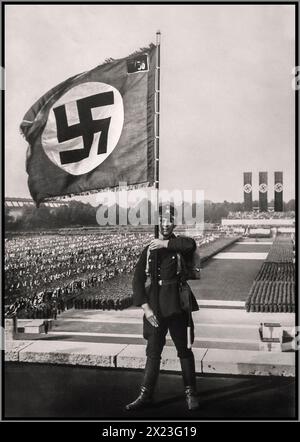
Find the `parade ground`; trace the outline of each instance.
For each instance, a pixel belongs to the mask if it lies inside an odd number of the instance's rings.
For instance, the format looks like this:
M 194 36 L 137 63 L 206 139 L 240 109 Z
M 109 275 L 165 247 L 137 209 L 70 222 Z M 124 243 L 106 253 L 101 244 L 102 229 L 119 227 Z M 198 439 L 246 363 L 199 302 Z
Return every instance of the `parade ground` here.
M 291 313 L 246 312 L 245 301 L 251 285 L 271 246 L 272 240 L 251 240 L 247 238 L 238 242 L 215 255 L 203 268 L 201 280 L 191 282 L 200 307 L 199 311 L 194 313 L 195 334 L 194 351 L 200 392 L 213 389 L 212 395 L 224 394 L 231 401 L 228 406 L 223 403 L 213 411 L 205 406 L 201 416 L 234 415 L 234 408 L 238 409 L 241 417 L 245 413 L 249 416 L 256 410 L 260 401 L 274 405 L 272 392 L 282 392 L 282 401 L 278 399 L 278 416 L 282 406 L 285 414 L 293 415 L 293 390 L 295 371 L 295 353 L 287 346 L 280 351 L 269 351 L 267 347 L 262 348 L 259 327 L 261 322 L 279 322 L 286 331 L 294 327 L 295 315 Z M 124 388 L 129 388 L 124 394 L 125 399 L 134 397 L 134 385 L 137 389 L 145 361 L 145 341 L 142 335 L 142 308 L 131 307 L 120 311 L 73 309 L 66 310 L 51 323 L 48 333 L 44 332 L 41 320 L 18 320 L 18 332 L 14 340 L 6 341 L 6 381 L 8 408 L 13 415 L 22 414 L 22 400 L 34 379 L 39 379 L 34 389 L 37 403 L 40 399 L 43 405 L 35 408 L 49 416 L 56 411 L 49 404 L 58 400 L 58 395 L 71 388 L 77 369 L 99 380 L 99 396 L 102 388 L 110 390 L 120 380 Z M 176 382 L 176 390 L 180 395 L 180 366 L 172 340 L 167 335 L 167 344 L 163 352 L 161 368 L 163 378 L 168 381 L 162 383 L 167 399 L 173 390 L 172 383 Z M 62 384 L 62 388 L 43 399 L 43 389 L 50 388 L 52 374 L 64 373 L 71 383 Z M 78 394 L 85 394 L 83 385 L 80 393 L 80 383 L 88 383 L 87 378 L 80 375 L 79 384 L 75 383 Z M 98 416 L 117 415 L 120 411 L 109 408 Z M 98 409 L 89 407 L 82 414 L 96 416 Z M 64 411 L 60 410 L 60 415 L 68 416 L 68 407 L 62 399 Z M 247 405 L 244 410 L 234 399 L 236 397 Z M 253 409 L 249 406 L 247 398 L 249 394 L 253 399 Z M 105 373 L 113 382 L 104 382 Z M 42 370 L 46 375 L 33 377 Z M 18 383 L 18 395 L 12 393 Z M 214 402 L 209 397 L 205 399 L 212 406 Z M 25 407 L 23 411 L 30 414 L 30 410 Z M 277 412 L 275 407 L 271 414 L 275 416 Z M 170 412 L 169 417 L 176 410 L 176 406 Z M 44 401 L 51 407 L 44 408 Z M 113 392 L 100 395 L 107 397 Z M 78 414 L 82 407 L 79 402 Z
M 214 256 L 203 269 L 201 282 L 190 282 L 197 299 L 203 300 L 241 301 L 245 302 L 251 286 L 255 277 L 259 270 L 271 247 L 272 243 L 272 239 L 251 239 L 247 238 L 247 240 L 240 240 Z
M 201 309 L 193 314 L 195 329 L 195 337 L 194 348 L 240 350 L 249 350 L 258 351 L 260 344 L 258 329 L 261 322 L 279 322 L 286 327 L 292 327 L 294 323 L 294 313 L 269 313 L 245 312 L 245 302 L 254 279 L 269 251 L 272 244 L 272 239 L 248 239 L 239 241 L 213 256 L 202 269 L 200 281 L 189 281 Z M 103 310 L 71 309 L 64 312 L 54 321 L 47 335 L 43 333 L 36 334 L 36 330 L 42 322 L 41 320 L 25 320 L 19 321 L 19 330 L 23 328 L 24 333 L 18 333 L 18 339 L 36 341 L 45 340 L 52 345 L 68 342 L 89 343 L 106 343 L 136 345 L 145 345 L 142 333 L 142 308 L 131 307 L 124 310 Z M 167 345 L 173 347 L 172 341 L 167 338 Z

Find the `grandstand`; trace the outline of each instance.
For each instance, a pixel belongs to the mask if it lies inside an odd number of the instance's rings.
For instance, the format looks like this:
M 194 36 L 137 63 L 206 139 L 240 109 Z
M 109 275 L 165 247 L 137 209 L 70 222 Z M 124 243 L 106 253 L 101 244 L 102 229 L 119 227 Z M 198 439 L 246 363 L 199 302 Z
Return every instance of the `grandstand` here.
M 295 211 L 281 212 L 260 212 L 254 211 L 250 212 L 244 211 L 246 212 L 230 212 L 227 218 L 223 218 L 221 222 L 222 228 L 232 230 L 241 233 L 244 231 L 244 235 L 248 235 L 251 230 L 253 235 L 257 229 L 257 233 L 262 233 L 262 232 L 268 236 L 275 235 L 278 233 L 295 233 Z
M 31 199 L 30 198 L 12 197 L 5 197 L 5 207 L 12 208 L 18 208 L 26 206 L 36 206 L 35 202 Z M 49 207 L 58 207 L 64 205 L 68 205 L 68 203 L 64 201 L 56 200 L 58 201 L 48 201 L 44 203 L 43 204 Z

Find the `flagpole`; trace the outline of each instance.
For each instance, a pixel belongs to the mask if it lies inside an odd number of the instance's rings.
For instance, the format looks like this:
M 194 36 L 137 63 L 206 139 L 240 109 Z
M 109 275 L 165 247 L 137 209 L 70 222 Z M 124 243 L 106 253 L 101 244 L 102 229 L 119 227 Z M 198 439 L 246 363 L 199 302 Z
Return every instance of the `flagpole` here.
M 155 115 L 154 122 L 154 151 L 155 155 L 154 174 L 154 181 L 156 192 L 156 212 L 157 216 L 155 221 L 154 232 L 154 237 L 157 238 L 159 237 L 159 224 L 158 226 L 159 218 L 159 144 L 160 138 L 159 140 L 160 131 L 159 133 L 160 113 L 160 45 L 161 35 L 160 31 L 156 31 L 156 55 L 155 78 L 155 102 L 154 100 L 155 107 L 154 111 Z M 154 310 L 155 315 L 157 315 L 158 311 L 158 253 L 156 249 L 154 256 L 154 299 L 155 303 Z
M 155 163 L 155 175 L 154 182 L 155 180 L 156 198 L 156 209 L 158 215 L 159 205 L 159 143 L 160 139 L 159 138 L 160 134 L 159 130 L 160 116 L 160 41 L 161 35 L 160 31 L 157 31 L 156 36 L 156 48 L 157 46 L 156 55 L 155 80 L 155 108 L 154 131 L 154 141 Z M 154 233 L 156 239 L 159 235 L 159 227 L 157 223 L 155 225 L 155 231 Z

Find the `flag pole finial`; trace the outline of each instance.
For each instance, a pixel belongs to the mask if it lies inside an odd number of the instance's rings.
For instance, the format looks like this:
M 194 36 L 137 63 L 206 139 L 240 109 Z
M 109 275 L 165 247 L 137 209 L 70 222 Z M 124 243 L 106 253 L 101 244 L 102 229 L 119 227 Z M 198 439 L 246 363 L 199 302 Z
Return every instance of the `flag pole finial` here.
M 160 45 L 160 41 L 161 33 L 159 29 L 156 33 L 156 44 L 157 46 Z

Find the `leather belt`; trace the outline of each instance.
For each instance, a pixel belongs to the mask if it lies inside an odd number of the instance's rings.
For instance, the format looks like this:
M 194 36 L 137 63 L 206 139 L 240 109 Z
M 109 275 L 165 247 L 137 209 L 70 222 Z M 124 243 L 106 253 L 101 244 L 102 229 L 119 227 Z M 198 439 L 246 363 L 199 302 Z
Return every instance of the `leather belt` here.
M 163 286 L 165 286 L 173 284 L 178 283 L 178 279 L 176 278 L 169 280 L 158 280 L 158 285 Z

